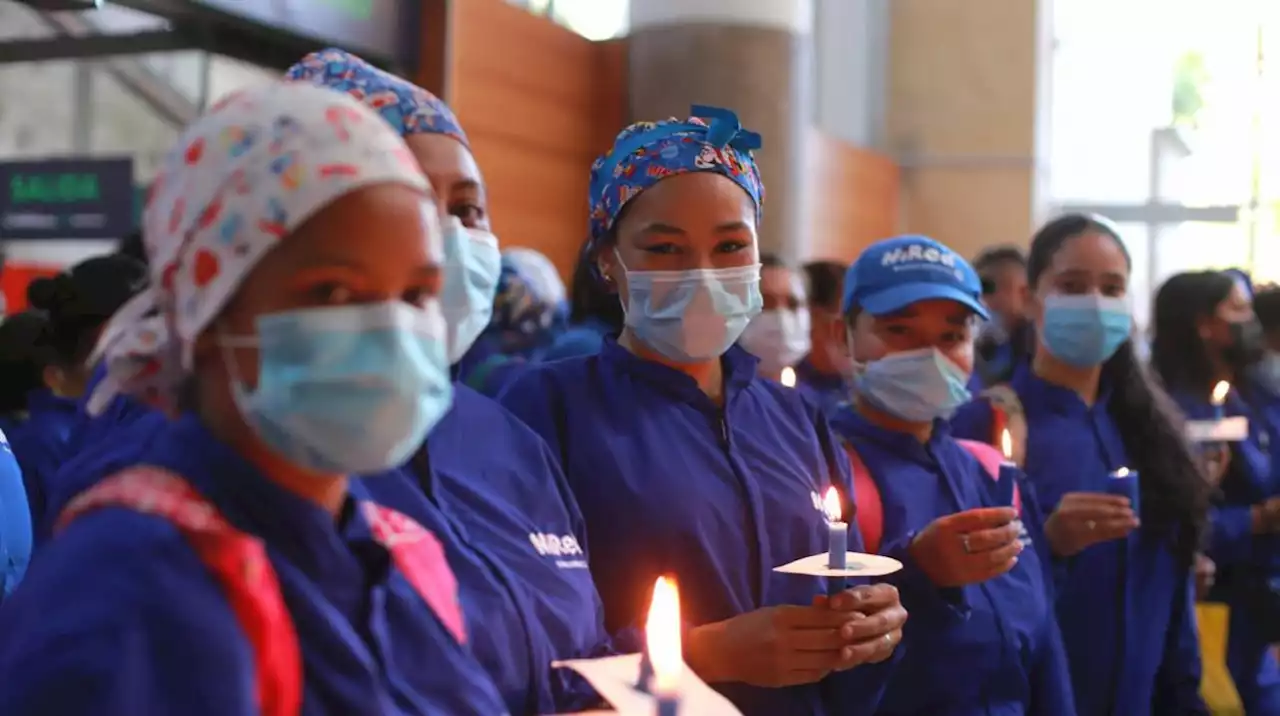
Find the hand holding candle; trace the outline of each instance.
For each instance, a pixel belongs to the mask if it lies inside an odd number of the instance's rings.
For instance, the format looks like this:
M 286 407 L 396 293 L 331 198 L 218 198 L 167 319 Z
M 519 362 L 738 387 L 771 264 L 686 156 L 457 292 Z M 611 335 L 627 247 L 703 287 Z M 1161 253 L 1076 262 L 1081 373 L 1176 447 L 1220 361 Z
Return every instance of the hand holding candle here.
M 680 687 L 684 669 L 679 595 L 675 583 L 665 577 L 660 577 L 655 584 L 650 608 L 646 623 L 646 641 L 647 653 L 653 672 L 652 693 L 657 701 L 657 716 L 676 716 L 679 708 Z

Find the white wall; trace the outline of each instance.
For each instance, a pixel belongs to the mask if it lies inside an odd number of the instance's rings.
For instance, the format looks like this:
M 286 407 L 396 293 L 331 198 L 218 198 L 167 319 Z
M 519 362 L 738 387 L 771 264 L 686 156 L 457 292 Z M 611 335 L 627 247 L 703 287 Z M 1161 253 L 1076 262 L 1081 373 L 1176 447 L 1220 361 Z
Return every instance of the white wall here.
M 814 38 L 816 82 L 816 125 L 825 132 L 840 139 L 867 148 L 884 150 L 890 31 L 890 0 L 815 0 Z

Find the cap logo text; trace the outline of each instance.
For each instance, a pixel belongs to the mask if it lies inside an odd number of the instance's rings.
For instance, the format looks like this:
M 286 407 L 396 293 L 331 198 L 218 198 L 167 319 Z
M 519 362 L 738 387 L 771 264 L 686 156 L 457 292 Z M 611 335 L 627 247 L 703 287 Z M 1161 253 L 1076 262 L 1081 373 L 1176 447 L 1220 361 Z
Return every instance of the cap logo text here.
M 882 266 L 891 266 L 899 263 L 924 261 L 928 263 L 939 264 L 950 268 L 955 266 L 957 255 L 949 251 L 942 251 L 934 247 L 916 244 L 905 247 L 894 249 L 885 253 L 882 259 Z

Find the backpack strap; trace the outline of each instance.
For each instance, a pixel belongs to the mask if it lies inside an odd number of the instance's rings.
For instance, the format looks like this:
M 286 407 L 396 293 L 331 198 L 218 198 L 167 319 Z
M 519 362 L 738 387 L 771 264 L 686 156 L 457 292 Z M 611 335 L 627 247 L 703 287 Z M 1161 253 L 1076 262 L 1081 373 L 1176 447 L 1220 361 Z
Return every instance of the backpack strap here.
M 1011 439 L 1012 462 L 1019 467 L 1024 464 L 1028 430 L 1026 416 L 1019 397 L 1009 384 L 997 384 L 984 390 L 980 395 L 990 404 L 992 411 L 992 434 L 989 443 L 998 449 L 1002 449 L 1003 434 L 1007 430 Z
M 862 537 L 867 553 L 875 554 L 879 552 L 883 535 L 883 505 L 879 491 L 866 465 L 851 445 L 845 442 L 845 448 L 851 464 L 853 489 L 857 508 L 855 513 L 856 525 Z
M 155 467 L 141 466 L 124 470 L 86 490 L 71 501 L 58 518 L 56 530 L 60 530 L 79 517 L 99 509 L 120 507 L 166 519 L 181 533 L 222 588 L 253 651 L 257 670 L 257 700 L 262 716 L 297 716 L 301 709 L 303 689 L 302 659 L 294 624 L 282 597 L 279 582 L 261 541 L 232 527 L 214 506 L 178 475 Z
M 466 644 L 467 638 L 464 615 L 459 601 L 456 578 L 448 565 L 443 547 L 434 535 L 411 518 L 392 509 L 370 502 L 362 502 L 361 507 L 370 526 L 374 539 L 387 549 L 398 569 L 412 587 L 460 644 Z
M 1003 466 L 1016 467 L 1010 461 L 1005 458 L 1001 451 L 990 445 L 977 441 L 958 439 L 957 442 L 979 462 L 983 469 L 992 480 L 999 481 L 1001 474 L 1001 470 Z M 1015 481 L 1013 488 L 1012 506 L 1020 515 L 1021 511 L 1021 500 L 1020 491 Z

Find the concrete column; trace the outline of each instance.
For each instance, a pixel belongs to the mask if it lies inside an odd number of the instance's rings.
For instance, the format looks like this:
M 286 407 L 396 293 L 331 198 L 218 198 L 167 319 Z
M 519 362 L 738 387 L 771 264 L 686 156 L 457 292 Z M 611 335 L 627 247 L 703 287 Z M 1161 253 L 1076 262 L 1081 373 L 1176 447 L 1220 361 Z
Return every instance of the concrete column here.
M 902 228 L 934 237 L 970 257 L 991 243 L 1026 243 L 1044 210 L 1048 155 L 1046 118 L 1049 70 L 1052 50 L 1050 2 L 1043 0 L 892 0 L 888 137 L 889 149 L 902 164 Z
M 806 258 L 809 244 L 804 216 L 805 144 L 816 109 L 812 90 L 813 0 L 632 0 L 629 47 L 629 114 L 634 121 L 687 116 L 691 103 L 729 107 L 738 113 L 744 126 L 762 135 L 763 147 L 756 154 L 767 192 L 760 248 L 792 261 Z

